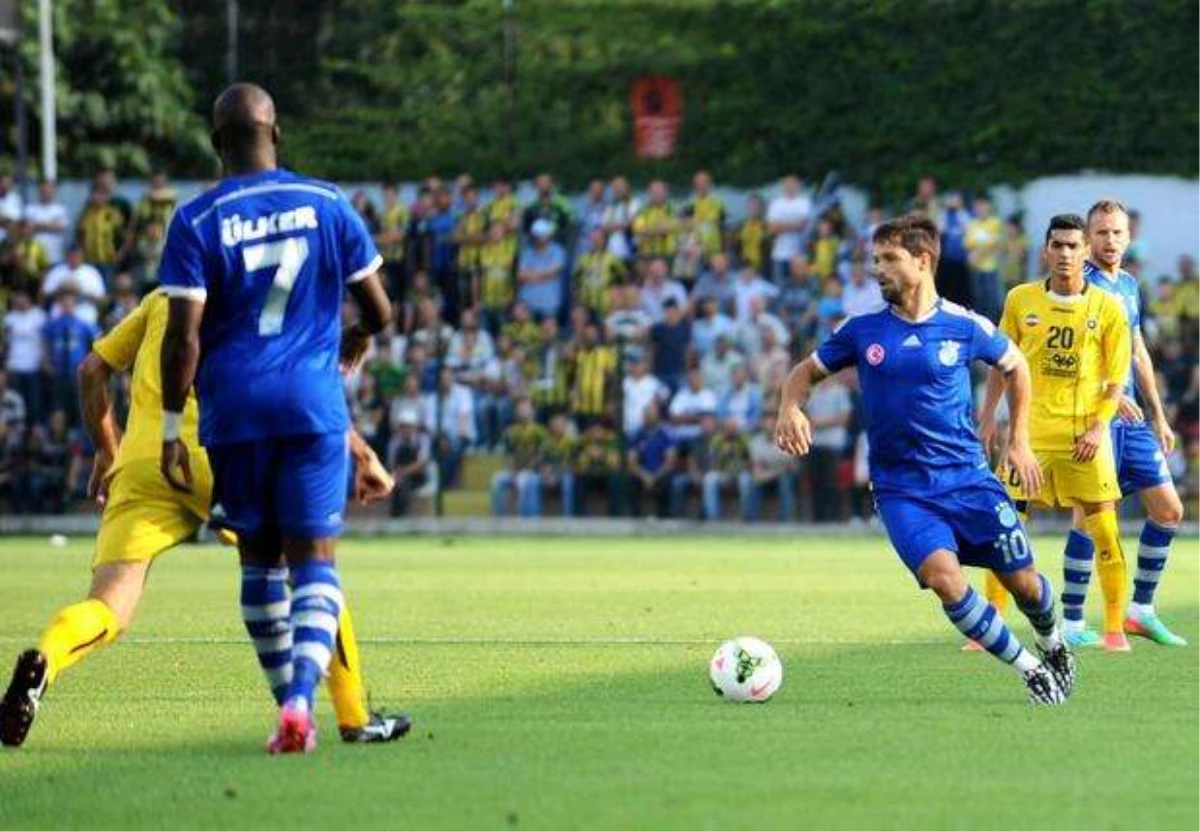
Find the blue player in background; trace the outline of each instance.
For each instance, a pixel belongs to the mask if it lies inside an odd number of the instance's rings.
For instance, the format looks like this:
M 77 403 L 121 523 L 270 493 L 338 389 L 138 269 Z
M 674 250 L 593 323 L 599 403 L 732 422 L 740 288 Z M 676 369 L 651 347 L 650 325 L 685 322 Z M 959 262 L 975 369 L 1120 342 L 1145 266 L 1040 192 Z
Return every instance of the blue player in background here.
M 164 424 L 161 469 L 171 486 L 184 491 L 191 488 L 191 469 L 185 445 L 179 440 L 179 419 L 194 381 L 200 401 L 200 439 L 209 457 L 214 476 L 212 522 L 237 533 L 242 570 L 242 615 L 268 677 L 283 680 L 278 728 L 267 746 L 272 753 L 307 751 L 314 747 L 313 692 L 329 665 L 343 596 L 333 557 L 346 503 L 348 415 L 338 365 L 360 362 L 372 335 L 388 324 L 392 310 L 377 273 L 382 261 L 364 224 L 337 187 L 277 167 L 278 130 L 272 98 L 259 87 L 238 83 L 221 94 L 214 104 L 212 140 L 222 161 L 224 178 L 216 187 L 179 208 L 171 221 L 159 275 L 171 305 L 162 350 Z M 343 331 L 340 309 L 347 289 L 361 310 L 361 321 Z
M 1124 624 L 1125 631 L 1168 646 L 1186 646 L 1186 640 L 1173 633 L 1155 612 L 1154 597 L 1166 565 L 1170 548 L 1183 516 L 1183 508 L 1166 460 L 1176 440 L 1159 395 L 1152 360 L 1141 333 L 1140 292 L 1137 279 L 1120 266 L 1130 242 L 1128 210 L 1116 200 L 1101 200 L 1090 207 L 1087 217 L 1090 257 L 1083 270 L 1087 281 L 1122 299 L 1132 329 L 1133 353 L 1131 372 L 1118 417 L 1110 423 L 1121 495 L 1139 494 L 1147 516 L 1140 534 L 1134 589 Z M 1064 572 L 1063 608 L 1065 636 L 1076 646 L 1099 644 L 1098 634 L 1084 625 L 1084 604 L 1092 570 L 1095 547 L 1077 516 L 1066 547 L 1067 568 Z
M 775 441 L 782 451 L 803 456 L 811 447 L 811 426 L 802 409 L 816 383 L 844 367 L 856 366 L 866 408 L 871 482 L 878 511 L 896 551 L 922 587 L 932 589 L 942 601 L 944 613 L 960 632 L 1018 671 L 1034 704 L 1060 704 L 1070 695 L 1075 679 L 1075 659 L 1059 633 L 1051 583 L 1035 569 L 1028 539 L 1006 491 L 992 473 L 973 426 L 970 364 L 975 358 L 1002 369 L 1009 377 L 1012 435 L 1008 458 L 1029 495 L 1041 488 L 1041 473 L 1029 444 L 1028 425 L 1031 385 L 1028 367 L 1020 351 L 985 319 L 938 297 L 933 279 L 940 253 L 937 227 L 924 215 L 908 214 L 880 225 L 873 234 L 874 270 L 889 308 L 848 319 L 816 352 L 793 369 L 783 388 Z M 1041 660 L 1025 649 L 995 609 L 972 589 L 961 571 L 964 564 L 995 570 L 1034 628 Z

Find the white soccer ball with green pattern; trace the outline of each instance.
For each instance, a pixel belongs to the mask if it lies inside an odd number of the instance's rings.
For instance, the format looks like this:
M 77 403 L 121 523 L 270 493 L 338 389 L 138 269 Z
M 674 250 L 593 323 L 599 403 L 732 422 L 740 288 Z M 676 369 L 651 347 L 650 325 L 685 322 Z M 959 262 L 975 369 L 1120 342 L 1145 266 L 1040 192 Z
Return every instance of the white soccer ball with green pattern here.
M 728 702 L 765 702 L 779 690 L 783 679 L 783 667 L 776 652 L 770 645 L 758 638 L 744 636 L 727 641 L 718 648 L 710 664 L 710 677 L 714 691 Z

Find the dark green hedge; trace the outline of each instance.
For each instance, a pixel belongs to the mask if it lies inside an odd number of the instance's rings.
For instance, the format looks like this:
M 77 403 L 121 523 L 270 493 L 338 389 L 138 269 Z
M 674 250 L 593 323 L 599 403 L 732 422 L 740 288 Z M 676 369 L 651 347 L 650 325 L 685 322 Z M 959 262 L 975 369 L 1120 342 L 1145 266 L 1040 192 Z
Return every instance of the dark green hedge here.
M 285 4 L 242 1 L 242 76 L 265 83 L 280 101 L 288 163 L 315 174 L 344 179 L 414 178 L 430 172 L 523 175 L 549 168 L 575 188 L 591 176 L 626 172 L 641 182 L 658 175 L 682 183 L 698 167 L 710 167 L 720 182 L 759 184 L 790 168 L 815 179 L 831 169 L 894 197 L 925 172 L 964 187 L 1084 170 L 1196 175 L 1198 162 L 1197 0 L 867 0 L 516 0 L 516 13 L 506 18 L 502 0 L 290 0 Z M 169 5 L 177 15 L 175 52 L 190 84 L 199 116 L 223 83 L 224 4 L 208 0 L 136 0 L 139 6 Z M 685 122 L 677 157 L 662 163 L 633 158 L 628 93 L 631 80 L 646 72 L 680 77 L 686 100 Z M 506 84 L 505 26 L 516 32 L 516 86 Z M 209 161 L 193 154 L 187 175 L 208 175 Z M 62 0 L 64 7 L 96 0 Z

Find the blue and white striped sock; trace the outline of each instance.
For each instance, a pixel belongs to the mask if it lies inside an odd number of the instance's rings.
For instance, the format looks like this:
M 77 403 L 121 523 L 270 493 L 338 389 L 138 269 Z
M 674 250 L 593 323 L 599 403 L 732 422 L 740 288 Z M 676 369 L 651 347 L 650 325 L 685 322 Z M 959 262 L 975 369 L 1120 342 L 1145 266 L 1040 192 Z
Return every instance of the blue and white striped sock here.
M 1064 620 L 1069 628 L 1083 629 L 1084 607 L 1087 593 L 1093 570 L 1094 542 L 1080 530 L 1072 528 L 1069 534 L 1064 552 L 1064 580 L 1061 600 Z
M 968 587 L 966 595 L 956 603 L 942 605 L 946 615 L 958 630 L 966 637 L 978 643 L 994 656 L 1023 673 L 1038 666 L 1040 661 L 1022 647 L 1020 642 L 1009 629 L 996 609 L 977 594 L 973 588 Z
M 1017 605 L 1028 619 L 1036 634 L 1037 643 L 1045 650 L 1049 650 L 1057 646 L 1060 642 L 1055 613 L 1053 589 L 1049 579 L 1039 572 L 1038 578 L 1041 589 L 1040 600 L 1032 606 L 1023 605 L 1018 598 Z
M 338 618 L 343 602 L 338 573 L 333 563 L 312 561 L 291 567 L 293 591 L 291 609 L 291 619 L 294 643 L 292 653 L 293 677 L 286 696 L 286 702 L 296 704 L 302 702 L 311 713 L 315 689 L 327 670 L 335 645 L 338 628 Z
M 256 649 L 260 663 L 277 703 L 282 703 L 293 676 L 292 659 L 293 638 L 287 569 L 242 565 L 241 605 L 243 621 Z
M 1134 590 L 1131 606 L 1136 605 L 1153 610 L 1154 595 L 1160 581 L 1169 554 L 1170 546 L 1178 529 L 1159 525 L 1148 519 L 1145 523 L 1140 535 L 1137 562 L 1137 569 L 1134 579 Z

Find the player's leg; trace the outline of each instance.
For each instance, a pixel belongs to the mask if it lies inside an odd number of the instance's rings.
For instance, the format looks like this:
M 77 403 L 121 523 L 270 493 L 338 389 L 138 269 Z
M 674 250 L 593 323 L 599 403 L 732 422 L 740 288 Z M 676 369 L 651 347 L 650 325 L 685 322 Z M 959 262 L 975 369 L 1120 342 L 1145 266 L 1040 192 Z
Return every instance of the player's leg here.
M 278 531 L 272 528 L 261 527 L 252 532 L 240 531 L 238 538 L 241 573 L 240 596 L 242 619 L 275 702 L 282 705 L 292 679 L 293 639 L 289 570 L 281 555 L 282 542 Z
M 994 573 L 1012 595 L 1018 607 L 1027 618 L 1034 630 L 1038 649 L 1046 666 L 1054 675 L 1065 696 L 1069 696 L 1074 688 L 1076 676 L 1076 663 L 1072 652 L 1061 636 L 1055 611 L 1053 586 L 1046 576 L 1032 565 L 1010 572 L 998 571 Z
M 1171 646 L 1186 646 L 1186 640 L 1172 633 L 1157 615 L 1154 605 L 1154 597 L 1166 565 L 1173 540 L 1183 516 L 1183 506 L 1173 482 L 1169 481 L 1141 490 L 1140 495 L 1147 517 L 1140 534 L 1133 596 L 1128 608 L 1125 624 L 1125 631 L 1148 638 L 1160 644 Z
M 1093 571 L 1095 546 L 1087 532 L 1084 513 L 1078 505 L 1072 508 L 1072 528 L 1069 533 L 1064 551 L 1062 600 L 1064 637 L 1072 647 L 1098 646 L 1102 641 L 1096 632 L 1085 626 L 1085 602 Z
M 315 725 L 312 718 L 315 690 L 328 669 L 335 647 L 340 612 L 343 606 L 341 584 L 334 558 L 345 510 L 348 451 L 344 432 L 289 437 L 276 442 L 268 477 L 273 494 L 272 517 L 282 532 L 282 549 L 291 577 L 292 677 L 285 694 L 271 751 L 283 753 L 306 751 L 315 745 Z
M 955 530 L 940 507 L 929 502 L 893 495 L 879 494 L 876 500 L 877 509 L 897 553 L 922 586 L 931 589 L 941 601 L 944 613 L 954 627 L 966 637 L 975 641 L 999 660 L 1014 667 L 1026 684 L 1032 702 L 1054 704 L 1063 701 L 1063 694 L 1053 676 L 1038 659 L 1026 650 L 1004 622 L 1003 617 L 972 588 L 964 577 L 956 551 L 958 544 Z M 968 516 L 962 519 L 968 524 L 977 517 Z
M 345 742 L 354 743 L 388 742 L 404 736 L 411 727 L 411 722 L 405 714 L 370 713 L 365 706 L 365 694 L 357 640 L 348 606 L 343 604 L 339 617 L 335 648 L 329 669 L 328 685 L 341 737 Z
M 1029 692 L 1030 701 L 1039 704 L 1057 704 L 1065 700 L 1065 694 L 1054 677 L 1041 661 L 1026 649 L 1006 625 L 1002 616 L 970 586 L 963 574 L 955 553 L 946 549 L 940 549 L 927 556 L 916 572 L 918 578 L 939 597 L 945 615 L 960 633 L 979 644 L 996 658 L 1013 667 L 1022 677 Z
M 1114 503 L 1110 501 L 1100 502 L 1081 502 L 1080 506 L 1084 515 L 1084 524 L 1095 548 L 1096 570 L 1104 597 L 1103 647 L 1111 651 L 1122 652 L 1130 650 L 1123 626 L 1128 579 L 1125 558 L 1119 537 L 1119 527 Z
M 132 465 L 121 470 L 113 481 L 109 503 L 102 518 L 93 565 L 93 576 L 87 599 L 59 609 L 41 635 L 36 649 L 27 650 L 18 657 L 10 684 L 0 704 L 0 742 L 6 745 L 23 744 L 48 685 L 67 669 L 100 648 L 112 643 L 134 618 L 152 559 L 193 535 L 201 521 L 168 492 L 155 467 L 148 473 Z M 203 486 L 208 477 L 200 476 L 197 481 Z

